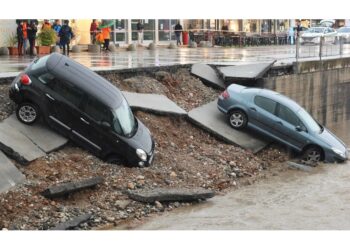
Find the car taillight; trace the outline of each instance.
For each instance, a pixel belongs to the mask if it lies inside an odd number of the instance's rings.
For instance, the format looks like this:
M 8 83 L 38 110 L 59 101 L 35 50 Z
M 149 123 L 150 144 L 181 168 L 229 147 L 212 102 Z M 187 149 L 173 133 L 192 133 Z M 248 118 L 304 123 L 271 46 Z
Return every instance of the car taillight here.
M 225 92 L 222 92 L 221 96 L 225 99 L 228 99 L 230 96 L 227 90 L 223 91 Z
M 31 80 L 27 74 L 23 74 L 20 79 L 21 84 L 26 85 L 30 85 L 31 84 Z

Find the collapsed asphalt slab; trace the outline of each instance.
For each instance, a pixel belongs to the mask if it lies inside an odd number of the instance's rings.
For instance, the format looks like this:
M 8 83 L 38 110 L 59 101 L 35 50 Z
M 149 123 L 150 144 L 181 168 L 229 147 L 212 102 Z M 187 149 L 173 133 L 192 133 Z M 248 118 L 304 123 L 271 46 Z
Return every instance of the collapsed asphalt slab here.
M 4 154 L 1 150 L 0 152 L 0 193 L 6 191 L 17 184 L 22 183 L 25 179 L 25 177 L 15 166 Z
M 265 147 L 271 142 L 269 139 L 259 136 L 251 131 L 246 130 L 241 131 L 231 128 L 227 122 L 225 115 L 220 112 L 217 108 L 217 100 L 204 105 L 190 111 L 188 114 L 189 120 L 204 129 L 208 131 L 212 134 L 227 142 L 240 146 L 245 149 L 250 149 L 254 154 L 261 150 Z
M 68 141 L 66 139 L 42 124 L 38 123 L 29 126 L 22 124 L 18 121 L 14 114 L 0 123 L 0 149 L 7 155 L 22 164 L 27 164 L 32 161 L 36 159 L 44 156 L 48 153 L 63 146 Z
M 249 64 L 232 66 L 218 67 L 218 70 L 222 76 L 225 82 L 233 81 L 238 80 L 255 80 L 263 77 L 264 74 L 272 67 L 275 62 L 276 61 L 272 61 L 272 62 L 259 63 L 253 64 Z
M 129 92 L 123 92 L 122 93 L 127 100 L 130 106 L 134 110 L 138 110 L 155 113 L 156 114 L 168 114 L 173 115 L 186 116 L 187 112 L 181 108 L 175 103 L 165 96 L 156 94 L 145 94 Z
M 5 120 L 5 122 L 22 133 L 24 135 L 30 139 L 33 143 L 46 153 L 49 153 L 60 148 L 68 142 L 68 139 L 60 135 L 54 131 L 49 128 L 45 124 L 41 123 L 37 123 L 33 125 L 29 126 L 19 122 L 15 115 L 13 114 Z
M 158 188 L 150 190 L 146 190 L 128 191 L 128 197 L 136 201 L 147 203 L 153 203 L 157 201 L 160 202 L 174 202 L 172 201 L 184 202 L 208 199 L 214 197 L 215 193 L 213 191 L 201 188 L 193 188 L 189 189 L 183 188 Z
M 215 70 L 210 66 L 206 64 L 194 64 L 191 68 L 191 74 L 196 76 L 201 79 L 201 81 L 217 89 L 221 89 L 222 90 L 226 88 L 223 79 L 220 78 Z

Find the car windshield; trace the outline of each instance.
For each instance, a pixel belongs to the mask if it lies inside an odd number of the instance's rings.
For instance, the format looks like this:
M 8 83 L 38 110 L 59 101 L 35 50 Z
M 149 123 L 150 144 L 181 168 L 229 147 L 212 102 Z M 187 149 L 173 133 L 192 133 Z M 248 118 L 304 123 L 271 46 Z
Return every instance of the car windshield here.
M 113 123 L 113 127 L 115 131 L 119 134 L 122 134 L 128 137 L 132 136 L 136 128 L 136 120 L 128 104 L 124 98 L 121 104 L 117 109 L 113 110 L 114 118 Z
M 314 28 L 311 28 L 305 31 L 305 33 L 323 33 L 324 32 L 324 28 L 318 27 Z
M 316 132 L 320 132 L 322 128 L 314 119 L 310 114 L 303 109 L 300 109 L 299 112 L 298 112 L 302 120 L 308 127 L 311 131 Z
M 345 33 L 349 33 L 350 31 L 350 27 L 343 27 L 339 29 L 338 32 Z

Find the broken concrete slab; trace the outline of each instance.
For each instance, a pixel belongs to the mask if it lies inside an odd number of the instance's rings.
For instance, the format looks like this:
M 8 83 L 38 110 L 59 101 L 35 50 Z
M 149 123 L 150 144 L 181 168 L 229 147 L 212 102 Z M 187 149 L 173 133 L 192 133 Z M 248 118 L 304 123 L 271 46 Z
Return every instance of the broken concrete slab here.
M 208 199 L 213 197 L 216 195 L 213 191 L 201 188 L 186 189 L 184 188 L 175 188 L 171 189 L 163 188 L 155 188 L 157 189 L 148 190 L 128 191 L 128 197 L 136 201 L 147 203 L 154 203 L 155 201 L 164 202 L 176 202 L 174 201 L 182 202 L 186 202 L 199 200 Z
M 77 227 L 81 224 L 86 222 L 89 221 L 92 216 L 91 214 L 85 214 L 73 218 L 72 220 L 58 224 L 58 225 L 50 229 L 51 230 L 71 230 Z
M 209 85 L 214 88 L 221 89 L 225 89 L 226 87 L 222 78 L 219 77 L 215 69 L 214 69 L 210 66 L 206 64 L 193 64 L 191 68 L 191 74 L 196 76 L 200 78 L 204 83 Z
M 133 110 L 138 110 L 152 112 L 158 114 L 164 114 L 177 115 L 182 116 L 187 115 L 187 112 L 181 108 L 175 103 L 163 95 L 153 94 L 147 94 L 128 92 L 122 92 L 124 96 Z
M 15 128 L 5 122 L 0 122 L 0 149 L 7 155 L 22 164 L 28 164 L 29 162 L 46 155 L 43 151 L 38 148 L 30 139 L 20 132 Z
M 68 141 L 68 139 L 63 137 L 51 129 L 46 125 L 42 123 L 36 123 L 30 126 L 24 124 L 18 121 L 18 120 L 14 114 L 3 121 L 8 124 L 15 129 L 16 129 L 31 140 L 31 141 L 43 151 L 49 153 L 64 146 Z
M 264 74 L 272 67 L 276 60 L 273 60 L 275 61 L 269 62 L 252 64 L 238 65 L 234 66 L 218 67 L 218 70 L 222 76 L 225 82 L 239 80 L 255 80 L 263 77 Z
M 295 169 L 301 170 L 304 171 L 310 172 L 315 168 L 307 165 L 306 165 L 293 162 L 289 161 L 287 163 L 288 167 Z
M 8 190 L 17 184 L 22 183 L 25 179 L 25 177 L 15 166 L 6 156 L 1 150 L 0 152 L 0 193 Z
M 204 129 L 208 131 L 215 136 L 229 143 L 234 144 L 246 149 L 252 150 L 253 154 L 259 151 L 268 145 L 272 140 L 263 137 L 249 130 L 236 130 L 230 127 L 228 123 L 224 114 L 220 112 L 217 108 L 217 101 L 213 101 L 190 111 L 188 114 L 190 121 Z
M 99 177 L 95 177 L 83 180 L 65 183 L 64 183 L 54 186 L 48 188 L 41 193 L 44 197 L 49 198 L 53 198 L 65 196 L 71 193 L 80 191 L 87 188 L 91 188 L 103 182 L 103 178 L 98 176 Z

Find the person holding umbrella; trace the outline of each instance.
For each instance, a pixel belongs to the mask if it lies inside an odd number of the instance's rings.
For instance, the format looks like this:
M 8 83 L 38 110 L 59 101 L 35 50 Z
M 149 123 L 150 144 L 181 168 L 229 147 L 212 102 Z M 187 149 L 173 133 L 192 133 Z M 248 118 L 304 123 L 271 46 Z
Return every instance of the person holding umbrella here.
M 103 20 L 102 23 L 103 24 L 99 27 L 101 30 L 101 31 L 104 41 L 104 50 L 107 51 L 111 51 L 109 50 L 110 34 L 111 31 L 110 26 L 114 25 L 113 24 L 113 21 L 108 23 L 107 20 Z

